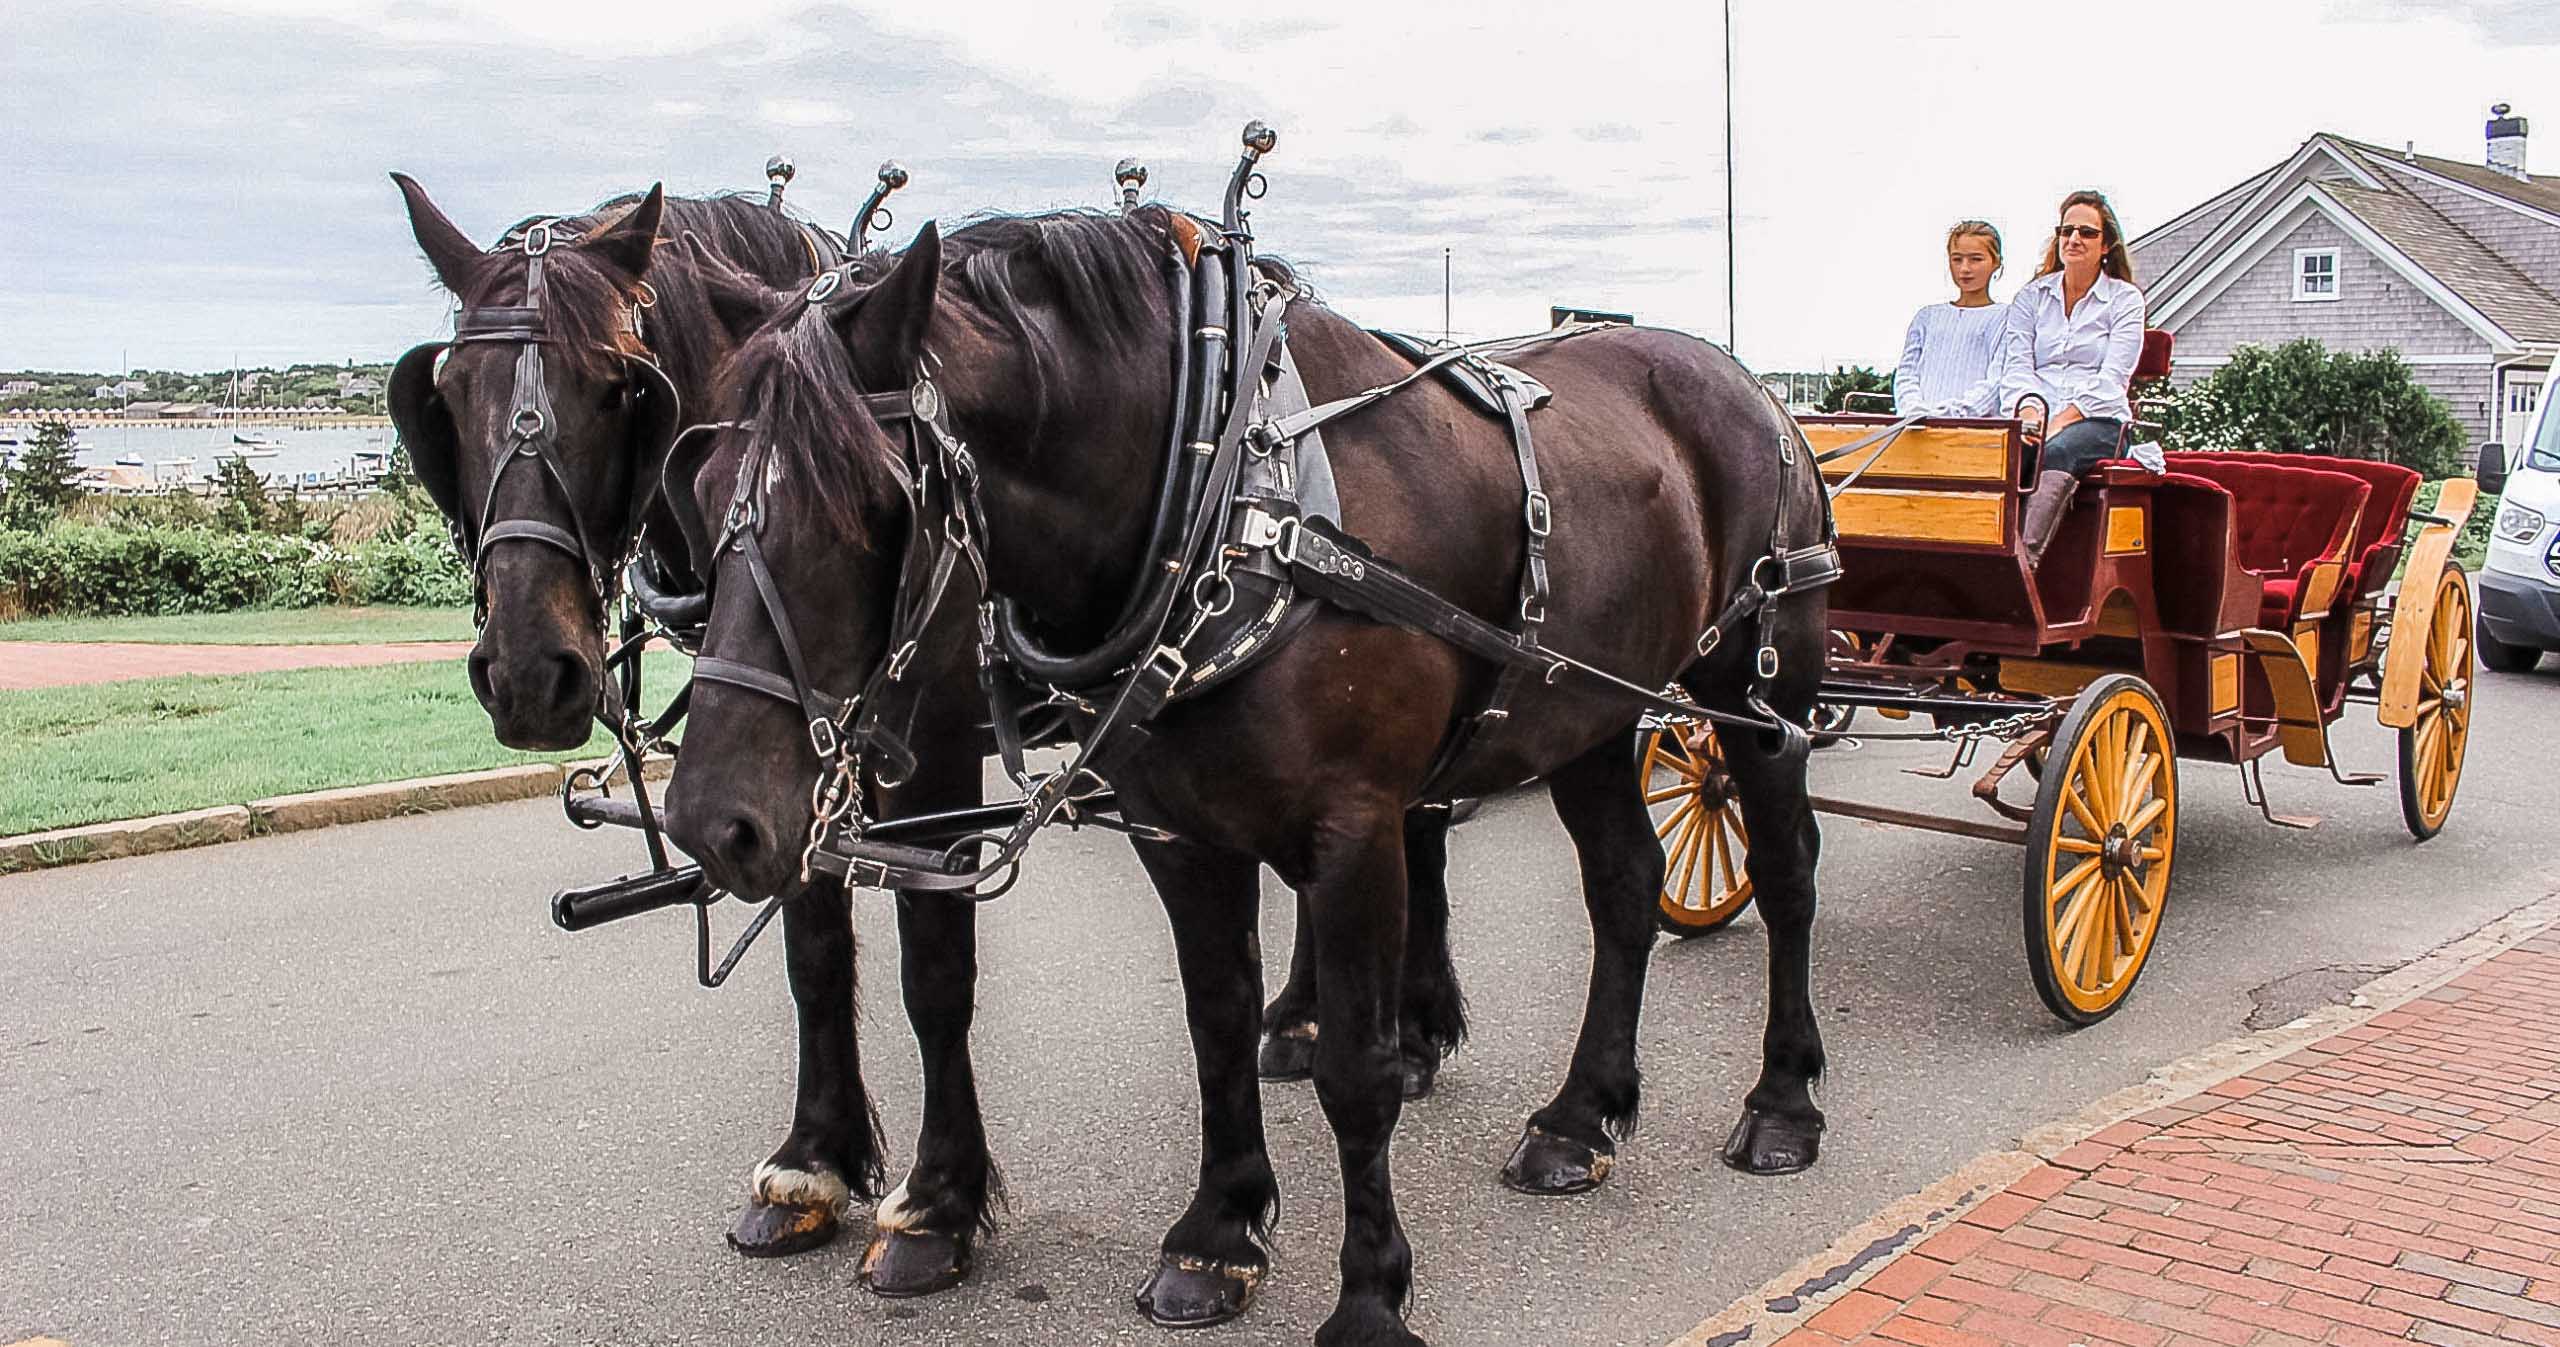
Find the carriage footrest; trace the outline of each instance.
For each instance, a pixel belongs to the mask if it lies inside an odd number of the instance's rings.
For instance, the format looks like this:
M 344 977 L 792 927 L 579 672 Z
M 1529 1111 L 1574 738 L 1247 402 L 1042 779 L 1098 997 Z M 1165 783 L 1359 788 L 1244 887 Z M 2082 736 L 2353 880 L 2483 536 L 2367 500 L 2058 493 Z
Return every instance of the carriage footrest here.
M 552 918 L 563 930 L 576 932 L 646 912 L 684 905 L 706 905 L 716 900 L 720 892 L 710 886 L 699 866 L 686 866 L 621 878 L 585 888 L 565 889 L 556 894 L 552 902 Z

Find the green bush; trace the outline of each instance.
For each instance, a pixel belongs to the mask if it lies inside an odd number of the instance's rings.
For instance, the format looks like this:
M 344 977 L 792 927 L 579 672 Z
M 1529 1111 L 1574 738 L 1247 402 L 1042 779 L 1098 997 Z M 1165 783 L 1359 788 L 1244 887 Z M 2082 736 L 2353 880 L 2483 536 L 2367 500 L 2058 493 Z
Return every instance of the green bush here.
M 41 530 L 0 530 L 0 607 L 22 616 L 81 615 L 156 615 L 344 603 L 453 606 L 470 601 L 470 581 L 437 524 L 413 518 L 406 529 L 349 545 L 293 534 L 221 532 L 209 527 L 142 527 L 65 523 Z
M 2399 463 L 2434 479 L 2461 472 L 2465 433 L 2444 402 L 2423 386 L 2395 349 L 2368 353 L 2331 352 L 2318 340 L 2304 337 L 2271 349 L 2245 344 L 2220 369 L 2186 389 L 2163 409 L 2166 445 L 2172 449 L 2230 449 L 2319 453 Z

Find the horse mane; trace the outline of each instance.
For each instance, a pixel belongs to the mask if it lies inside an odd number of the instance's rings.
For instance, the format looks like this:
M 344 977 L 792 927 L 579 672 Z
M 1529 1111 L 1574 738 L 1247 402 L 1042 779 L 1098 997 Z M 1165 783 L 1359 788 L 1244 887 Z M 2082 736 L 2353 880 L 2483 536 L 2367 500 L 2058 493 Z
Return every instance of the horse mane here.
M 817 269 L 800 222 L 771 208 L 755 193 L 730 193 L 700 198 L 668 197 L 664 202 L 655 256 L 646 274 L 647 294 L 655 297 L 643 318 L 649 344 L 646 348 L 629 332 L 622 315 L 643 298 L 641 279 L 576 245 L 558 246 L 545 255 L 545 322 L 560 341 L 556 354 L 592 377 L 611 377 L 615 355 L 656 359 L 680 385 L 708 382 L 711 362 L 702 335 L 720 330 L 707 289 L 673 242 L 689 232 L 734 268 L 778 284 L 795 284 Z M 460 297 L 466 307 L 523 303 L 527 272 L 519 249 L 504 241 L 489 251 Z M 621 220 L 643 197 L 625 193 L 581 214 L 556 221 L 563 231 L 589 237 Z M 520 230 L 545 217 L 534 215 L 509 229 L 507 239 L 521 238 Z
M 942 243 L 943 303 L 964 302 L 987 313 L 1022 338 L 1032 374 L 1028 420 L 1036 432 L 1048 420 L 1069 334 L 1101 344 L 1168 354 L 1177 333 L 1165 323 L 1168 289 L 1163 271 L 1170 244 L 1164 213 L 1152 207 L 1132 215 L 1086 210 L 974 216 Z M 896 445 L 869 416 L 847 345 L 825 305 L 787 303 L 744 342 L 724 373 L 720 404 L 755 427 L 754 433 L 849 541 L 864 542 L 866 512 L 893 499 L 905 470 Z M 857 260 L 853 281 L 861 286 L 888 274 L 898 255 L 875 251 Z M 1057 331 L 1061 317 L 1075 332 Z

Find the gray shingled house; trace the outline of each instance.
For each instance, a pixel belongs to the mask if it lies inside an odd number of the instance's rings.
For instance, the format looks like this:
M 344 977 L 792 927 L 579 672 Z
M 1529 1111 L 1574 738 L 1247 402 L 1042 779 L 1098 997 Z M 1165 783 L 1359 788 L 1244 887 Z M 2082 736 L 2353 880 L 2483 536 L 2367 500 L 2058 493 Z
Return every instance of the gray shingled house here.
M 2530 174 L 2526 167 L 2527 122 L 2502 104 L 2491 110 L 2484 163 L 2464 163 L 2317 133 L 2286 160 L 2200 204 L 2130 243 L 2151 326 L 2175 333 L 2174 381 L 2186 383 L 2225 363 L 2235 347 L 2312 337 L 2339 351 L 2396 348 L 2465 425 L 2472 446 L 2521 434 L 2560 346 L 2560 176 Z

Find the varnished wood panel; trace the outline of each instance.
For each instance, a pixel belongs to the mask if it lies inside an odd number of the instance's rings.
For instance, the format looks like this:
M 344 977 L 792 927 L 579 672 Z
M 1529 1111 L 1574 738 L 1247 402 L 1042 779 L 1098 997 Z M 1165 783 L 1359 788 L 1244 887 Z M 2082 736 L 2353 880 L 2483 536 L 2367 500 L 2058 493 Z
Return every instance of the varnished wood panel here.
M 2006 483 L 2011 470 L 2007 433 L 2001 429 L 1923 426 L 1906 429 L 1879 452 L 1873 445 L 1824 466 L 1826 477 L 1837 478 L 1858 470 L 1872 454 L 1876 461 L 1861 476 L 1991 483 Z M 1856 442 L 1879 429 L 1872 425 L 1807 425 L 1802 429 L 1817 456 Z
M 2108 509 L 2105 552 L 2111 555 L 2141 553 L 2147 545 L 2147 525 L 2146 512 L 2138 506 L 2115 506 Z
M 1852 487 L 1833 501 L 1833 512 L 1842 537 L 1863 540 L 1898 540 L 2002 546 L 2005 542 L 2003 523 L 2007 492 L 1964 492 Z

